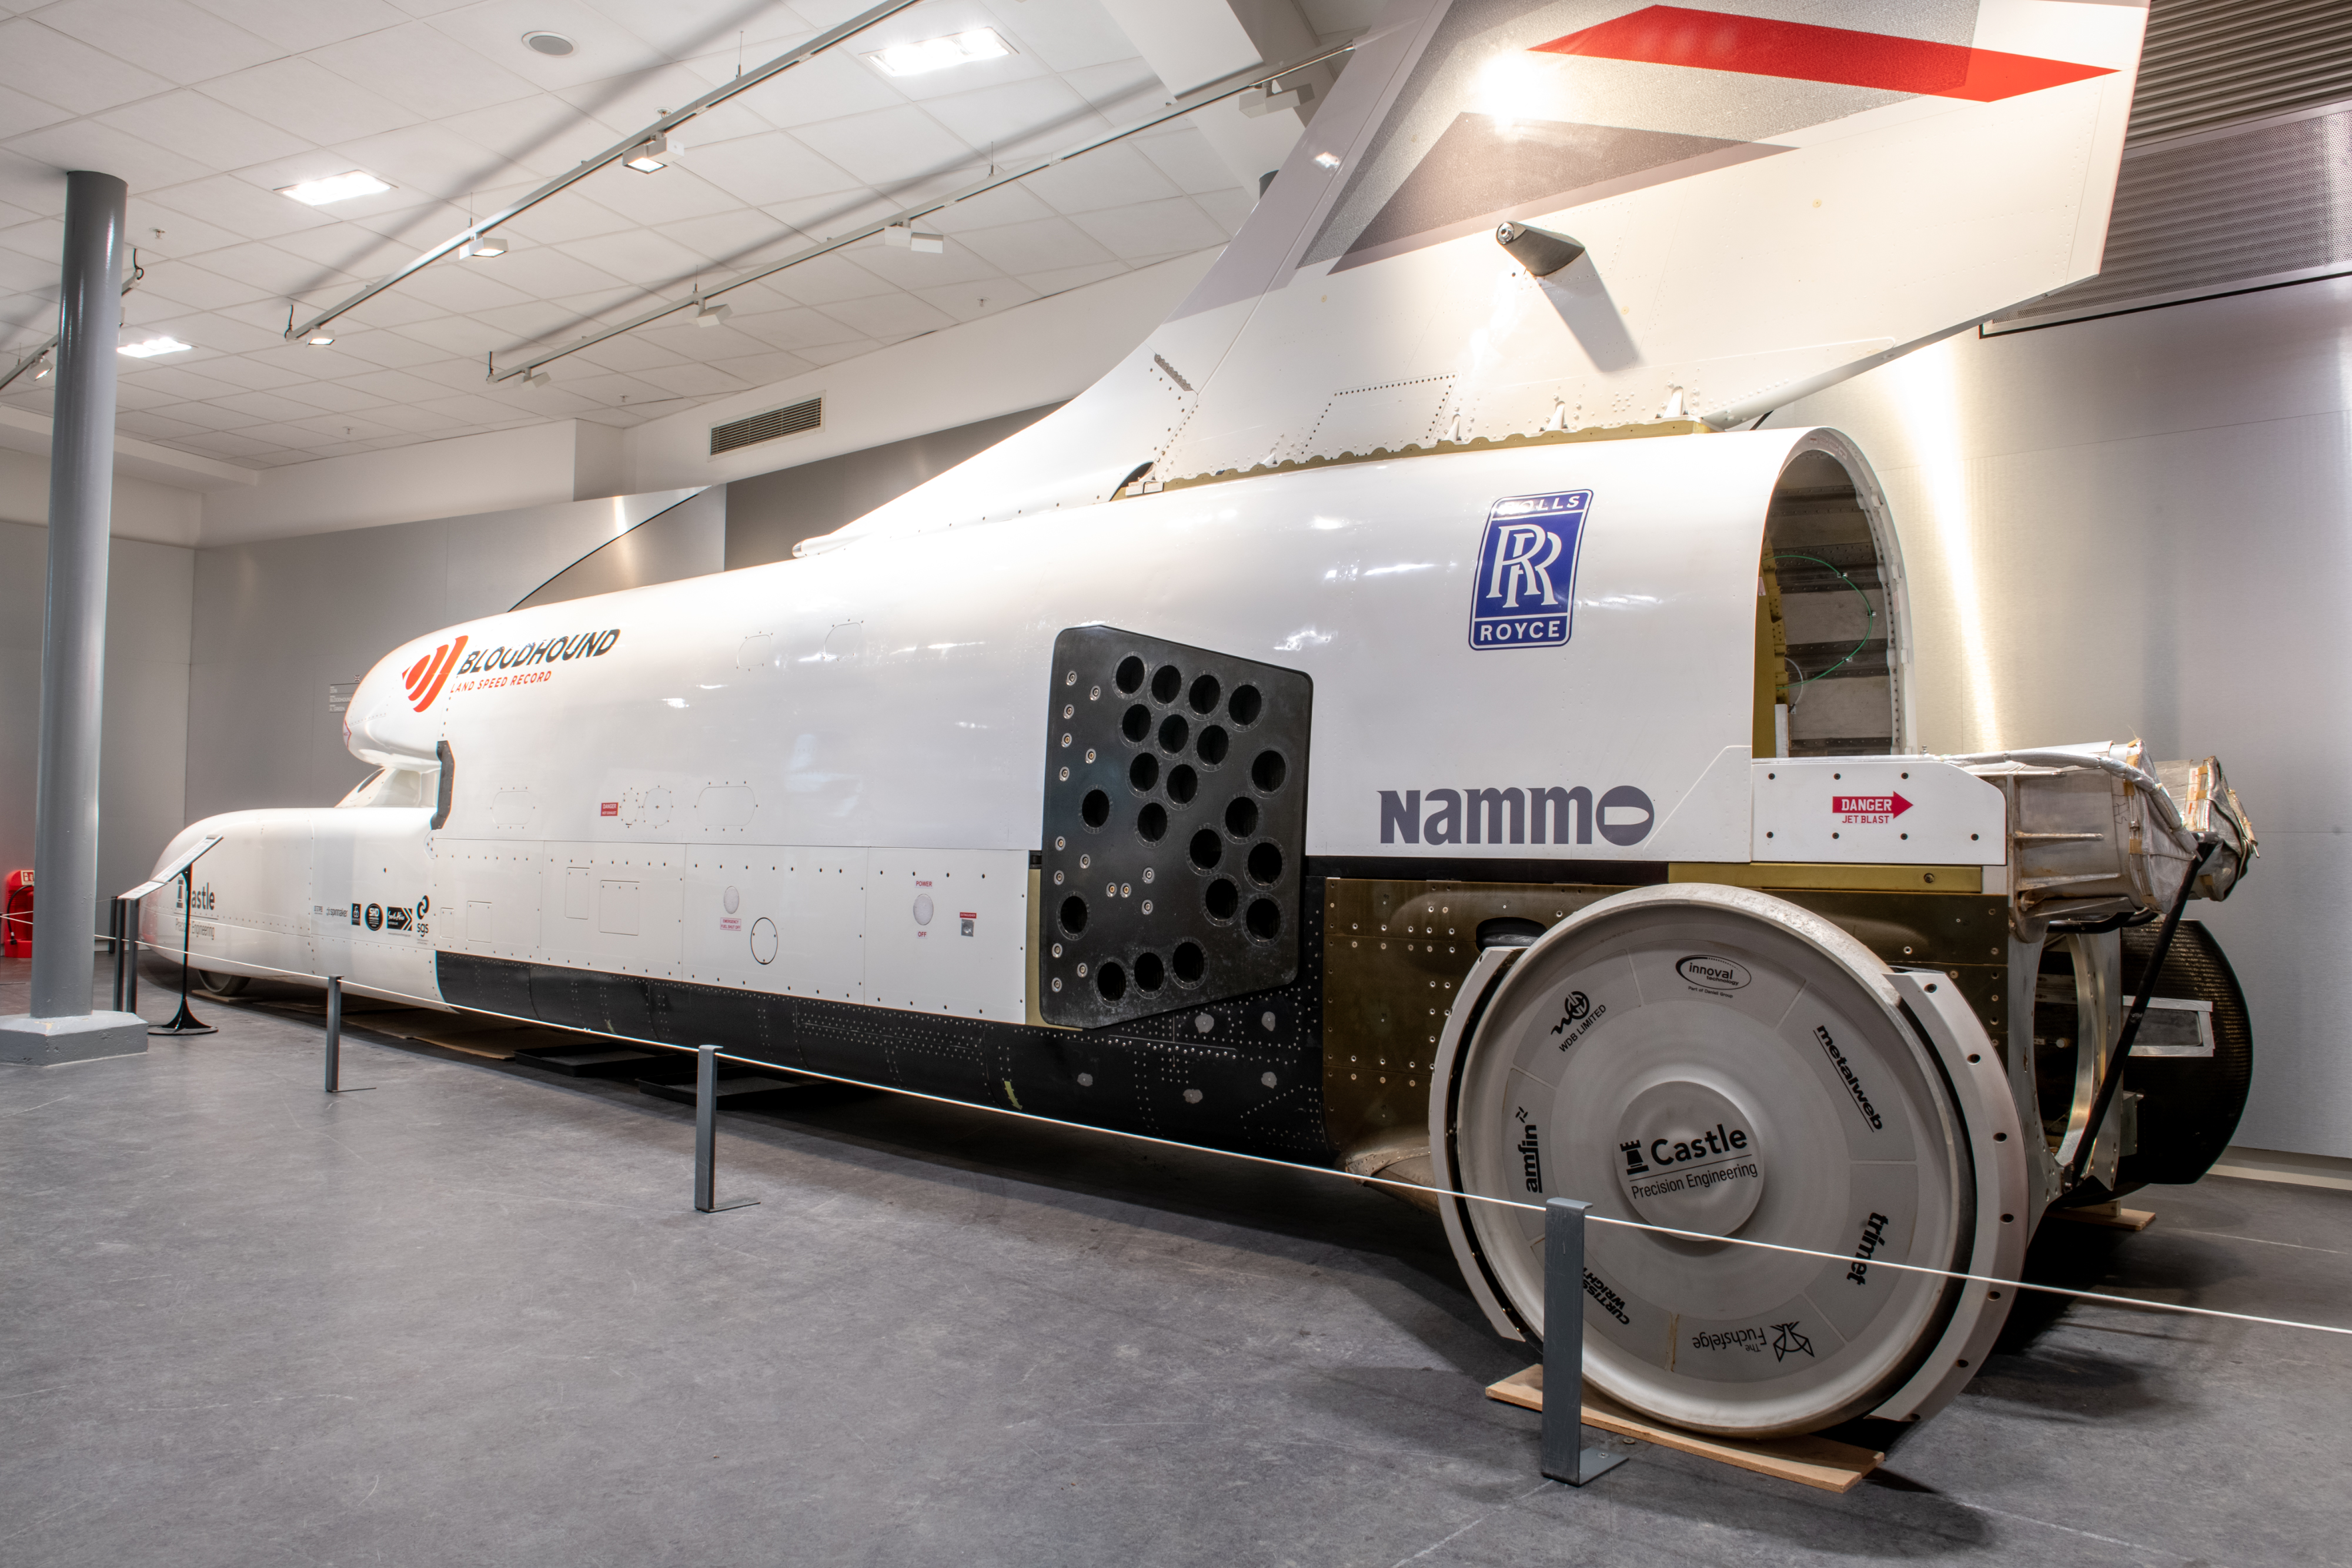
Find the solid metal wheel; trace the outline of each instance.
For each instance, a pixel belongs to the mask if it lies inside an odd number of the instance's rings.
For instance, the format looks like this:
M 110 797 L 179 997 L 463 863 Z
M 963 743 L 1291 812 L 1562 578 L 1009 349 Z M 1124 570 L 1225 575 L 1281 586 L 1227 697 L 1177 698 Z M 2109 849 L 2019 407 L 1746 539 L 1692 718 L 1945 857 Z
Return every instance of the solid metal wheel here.
M 1951 1093 L 1934 1056 L 1904 1016 L 1885 965 L 1829 922 L 1769 894 L 1713 885 L 1672 883 L 1618 894 L 1570 917 L 1532 946 L 1496 988 L 1454 1077 L 1451 1166 L 1465 1190 L 1538 1207 L 1551 1195 L 1588 1200 L 1594 1215 L 1698 1233 L 1685 1238 L 1600 1223 L 1590 1228 L 1584 1308 L 1587 1376 L 1632 1407 L 1674 1424 L 1720 1434 L 1765 1435 L 1818 1428 L 1870 1410 L 1922 1363 L 1952 1312 L 1957 1285 L 1872 1265 L 1874 1260 L 1953 1268 L 1973 1227 L 1973 1169 Z M 1488 1284 L 1538 1337 L 1544 1321 L 1540 1212 L 1471 1201 L 1459 1206 Z M 1728 1244 L 1717 1236 L 1834 1253 L 1835 1260 Z

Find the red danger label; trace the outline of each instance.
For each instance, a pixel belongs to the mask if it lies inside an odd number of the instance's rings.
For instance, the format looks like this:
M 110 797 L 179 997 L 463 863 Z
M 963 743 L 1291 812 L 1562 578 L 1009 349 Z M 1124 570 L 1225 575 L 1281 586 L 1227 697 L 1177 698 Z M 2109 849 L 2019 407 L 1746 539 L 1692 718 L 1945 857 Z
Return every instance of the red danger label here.
M 606 818 L 617 818 L 619 811 L 619 804 L 616 800 L 613 802 L 604 802 L 600 804 L 600 816 Z
M 1911 808 L 1913 804 L 1897 793 L 1882 796 L 1839 796 L 1832 799 L 1832 810 L 1844 823 L 1864 824 L 1888 822 Z

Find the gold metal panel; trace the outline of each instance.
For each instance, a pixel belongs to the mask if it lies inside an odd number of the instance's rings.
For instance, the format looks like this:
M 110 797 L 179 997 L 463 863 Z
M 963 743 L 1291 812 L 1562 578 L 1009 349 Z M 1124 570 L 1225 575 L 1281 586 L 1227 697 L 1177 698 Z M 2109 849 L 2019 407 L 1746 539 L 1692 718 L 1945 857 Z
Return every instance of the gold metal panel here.
M 1324 1079 L 1327 1126 L 1334 1146 L 1345 1150 L 1426 1125 L 1430 1071 L 1446 1013 L 1477 956 L 1476 930 L 1482 922 L 1504 916 L 1531 920 L 1548 929 L 1568 915 L 1627 889 L 1615 885 L 1505 883 L 1332 878 L 1325 883 Z M 2008 900 L 1994 896 L 1924 896 L 1920 890 L 1772 887 L 1771 892 L 1834 922 L 1892 966 L 1941 969 L 1977 1011 L 1997 1048 L 2005 1051 Z M 1917 873 L 1977 868 L 1796 867 L 1802 871 Z M 1748 867 L 1675 866 L 1675 873 L 1761 870 Z M 1677 875 L 1673 880 L 1728 882 L 1723 875 Z
M 1672 862 L 1666 879 L 1672 883 L 1708 883 L 1769 891 L 1821 890 L 1916 893 L 1945 894 L 1982 894 L 1982 867 L 1972 865 L 1899 865 L 1811 862 Z

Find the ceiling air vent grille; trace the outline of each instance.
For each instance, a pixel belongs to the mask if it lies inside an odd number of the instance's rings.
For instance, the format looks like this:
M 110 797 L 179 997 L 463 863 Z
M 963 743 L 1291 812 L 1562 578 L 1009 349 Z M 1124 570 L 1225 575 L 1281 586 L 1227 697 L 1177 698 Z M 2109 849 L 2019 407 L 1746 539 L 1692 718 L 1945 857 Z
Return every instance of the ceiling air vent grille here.
M 824 408 L 822 396 L 711 427 L 709 451 L 713 456 L 750 445 L 820 428 L 823 424 Z

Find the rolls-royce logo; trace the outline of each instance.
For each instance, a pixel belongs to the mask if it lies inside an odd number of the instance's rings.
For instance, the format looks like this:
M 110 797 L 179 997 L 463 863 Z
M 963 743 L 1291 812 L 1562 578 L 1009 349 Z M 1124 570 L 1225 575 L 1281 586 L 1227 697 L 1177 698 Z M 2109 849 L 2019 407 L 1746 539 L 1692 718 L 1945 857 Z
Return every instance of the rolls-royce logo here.
M 1475 650 L 1557 645 L 1569 640 L 1571 631 L 1574 582 L 1581 529 L 1591 498 L 1591 491 L 1504 497 L 1490 507 L 1478 556 L 1468 639 Z
M 415 710 L 421 713 L 428 707 L 437 696 L 466 647 L 468 638 L 461 633 L 453 643 L 442 643 L 434 653 L 420 659 L 404 673 L 403 680 Z
M 1743 965 L 1726 957 L 1709 955 L 1690 955 L 1680 959 L 1675 966 L 1677 973 L 1690 985 L 1712 991 L 1723 992 L 1743 988 L 1751 982 L 1752 977 Z

